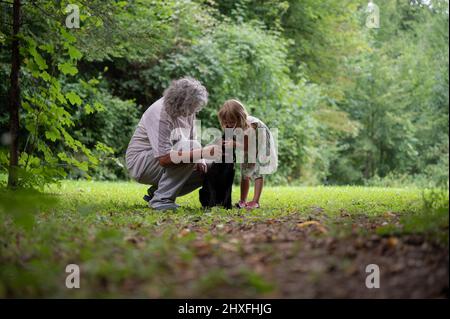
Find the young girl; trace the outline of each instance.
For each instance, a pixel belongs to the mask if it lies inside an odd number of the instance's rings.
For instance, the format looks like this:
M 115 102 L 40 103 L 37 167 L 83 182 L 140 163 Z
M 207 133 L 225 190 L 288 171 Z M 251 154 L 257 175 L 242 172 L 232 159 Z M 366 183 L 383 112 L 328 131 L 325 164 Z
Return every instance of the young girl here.
M 243 129 L 244 137 L 244 144 L 242 148 L 244 151 L 244 161 L 241 165 L 240 201 L 235 205 L 239 208 L 243 208 L 252 209 L 259 208 L 259 202 L 263 187 L 264 181 L 263 174 L 269 174 L 274 172 L 277 167 L 277 155 L 273 136 L 267 126 L 259 119 L 248 114 L 243 104 L 237 100 L 233 99 L 225 102 L 218 112 L 218 117 L 223 129 L 233 129 L 235 132 L 237 128 Z M 254 189 L 254 195 L 252 201 L 247 202 L 247 198 L 250 186 L 250 180 L 253 180 L 255 184 Z M 266 153 L 265 161 L 260 160 L 264 157 L 259 156 L 264 150 Z M 255 155 L 253 160 L 249 159 L 249 152 Z M 256 143 L 256 145 L 250 145 L 249 142 Z M 239 144 L 235 146 L 239 150 Z M 250 136 L 256 137 L 253 140 Z

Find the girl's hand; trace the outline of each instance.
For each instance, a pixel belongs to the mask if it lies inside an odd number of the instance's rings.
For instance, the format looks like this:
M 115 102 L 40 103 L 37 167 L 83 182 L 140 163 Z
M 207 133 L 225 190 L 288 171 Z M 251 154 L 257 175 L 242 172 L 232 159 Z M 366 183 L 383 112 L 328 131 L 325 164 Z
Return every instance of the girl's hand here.
M 197 163 L 195 166 L 195 170 L 196 170 L 202 173 L 206 174 L 207 172 L 207 167 L 206 163 L 202 162 L 204 163 Z
M 234 148 L 236 146 L 236 142 L 232 140 L 224 140 L 223 142 L 223 146 L 226 148 Z
M 229 140 L 227 141 L 223 141 L 223 145 L 226 147 L 232 147 L 238 149 L 242 149 L 243 151 L 244 147 L 245 149 L 244 144 L 238 142 L 233 140 Z

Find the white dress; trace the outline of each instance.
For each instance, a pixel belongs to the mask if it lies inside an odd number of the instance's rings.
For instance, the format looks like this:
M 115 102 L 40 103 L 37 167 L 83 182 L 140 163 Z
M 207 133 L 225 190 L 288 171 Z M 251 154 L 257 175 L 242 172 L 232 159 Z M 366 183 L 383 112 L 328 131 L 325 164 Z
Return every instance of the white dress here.
M 249 153 L 252 153 L 252 146 L 256 156 L 248 156 L 248 161 L 241 164 L 241 176 L 253 179 L 262 178 L 262 174 L 271 174 L 275 172 L 278 166 L 277 145 L 272 133 L 267 126 L 267 125 L 257 118 L 249 115 L 246 120 L 250 127 L 245 132 L 249 134 Z M 254 138 L 252 143 L 250 138 L 253 134 Z

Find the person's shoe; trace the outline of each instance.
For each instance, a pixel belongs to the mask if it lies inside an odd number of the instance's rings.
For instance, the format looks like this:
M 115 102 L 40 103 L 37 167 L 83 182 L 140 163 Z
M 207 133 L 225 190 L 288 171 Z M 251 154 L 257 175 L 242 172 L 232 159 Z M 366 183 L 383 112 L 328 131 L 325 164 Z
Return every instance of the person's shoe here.
M 235 204 L 236 207 L 240 209 L 244 208 L 246 207 L 246 203 L 245 202 L 240 200 L 239 202 Z
M 174 210 L 178 209 L 179 207 L 180 206 L 174 203 L 165 203 L 167 204 L 162 204 L 156 207 L 152 207 L 149 203 L 149 207 L 159 211 Z
M 153 185 L 152 186 L 148 188 L 147 193 L 147 195 L 144 195 L 143 198 L 146 202 L 148 202 L 154 197 L 154 193 L 157 189 L 157 186 Z
M 260 207 L 259 203 L 252 201 L 245 204 L 247 205 L 245 207 L 249 210 L 260 208 Z

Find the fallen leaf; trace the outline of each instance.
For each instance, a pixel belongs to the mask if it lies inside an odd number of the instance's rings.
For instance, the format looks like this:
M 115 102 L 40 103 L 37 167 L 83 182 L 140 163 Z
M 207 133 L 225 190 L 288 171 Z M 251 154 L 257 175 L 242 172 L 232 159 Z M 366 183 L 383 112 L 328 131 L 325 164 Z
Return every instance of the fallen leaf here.
M 306 222 L 298 223 L 297 226 L 297 228 L 302 229 L 311 226 L 315 226 L 317 230 L 318 230 L 323 233 L 327 233 L 327 231 L 325 227 L 318 222 L 316 221 L 308 221 Z
M 306 227 L 310 225 L 313 225 L 320 224 L 316 221 L 309 221 L 305 222 L 299 223 L 297 225 L 298 228 L 302 228 Z
M 384 217 L 396 217 L 396 215 L 392 212 L 389 211 L 384 213 Z
M 184 228 L 183 231 L 182 229 L 178 235 L 179 238 L 184 237 L 191 233 L 191 230 L 188 228 Z
M 399 240 L 398 239 L 394 237 L 390 237 L 389 239 L 388 237 L 387 243 L 388 247 L 392 248 L 398 245 Z

